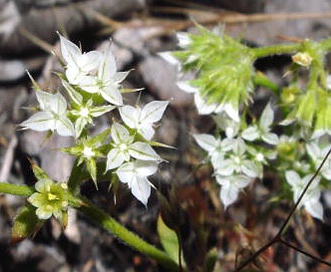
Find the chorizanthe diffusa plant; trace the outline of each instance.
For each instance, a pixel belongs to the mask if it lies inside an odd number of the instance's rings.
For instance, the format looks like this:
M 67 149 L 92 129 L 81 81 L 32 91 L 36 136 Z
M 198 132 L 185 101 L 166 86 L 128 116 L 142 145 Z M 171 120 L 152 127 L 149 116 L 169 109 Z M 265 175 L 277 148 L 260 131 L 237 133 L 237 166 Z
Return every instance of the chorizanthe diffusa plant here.
M 237 200 L 240 192 L 251 183 L 258 179 L 262 179 L 265 168 L 276 171 L 283 182 L 283 192 L 279 192 L 278 198 L 289 195 L 289 190 L 293 192 L 293 201 L 297 201 L 300 195 L 331 147 L 331 93 L 324 61 L 325 55 L 330 49 L 330 40 L 318 42 L 305 40 L 297 44 L 283 45 L 260 48 L 251 48 L 226 35 L 221 27 L 217 27 L 212 32 L 198 25 L 199 34 L 178 33 L 177 37 L 180 50 L 172 52 L 166 52 L 159 54 L 166 60 L 179 66 L 180 78 L 188 72 L 195 75 L 191 80 L 179 81 L 178 86 L 184 91 L 194 94 L 195 102 L 198 112 L 205 115 L 212 114 L 217 128 L 214 134 L 194 134 L 193 137 L 199 146 L 206 152 L 213 168 L 215 178 L 220 187 L 220 198 L 226 208 Z M 254 68 L 254 63 L 258 58 L 279 53 L 291 53 L 293 62 L 286 76 L 291 79 L 291 84 L 281 89 Z M 321 190 L 329 187 L 331 169 L 329 160 L 309 188 L 300 204 L 314 217 L 323 220 L 323 210 L 320 200 Z M 250 112 L 255 99 L 253 89 L 259 86 L 268 87 L 275 92 L 274 100 L 267 103 L 262 113 L 256 117 Z M 309 71 L 309 78 L 305 85 L 300 84 L 298 72 L 302 69 Z M 281 127 L 281 135 L 272 132 L 275 126 Z M 283 119 L 276 121 L 274 115 L 275 109 Z

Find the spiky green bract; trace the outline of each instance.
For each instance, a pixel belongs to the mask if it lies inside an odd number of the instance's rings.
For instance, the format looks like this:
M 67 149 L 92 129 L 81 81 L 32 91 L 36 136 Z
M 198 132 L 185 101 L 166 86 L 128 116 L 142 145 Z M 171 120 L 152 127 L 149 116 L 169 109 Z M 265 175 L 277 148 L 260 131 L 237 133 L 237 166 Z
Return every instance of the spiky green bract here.
M 181 61 L 183 71 L 189 71 L 198 72 L 197 78 L 188 83 L 197 88 L 201 97 L 209 104 L 215 103 L 221 106 L 229 104 L 237 111 L 241 103 L 247 103 L 253 88 L 253 81 L 254 73 L 253 64 L 254 56 L 250 52 L 250 48 L 242 44 L 219 30 L 212 32 L 198 25 L 199 31 L 199 35 L 188 34 L 189 41 L 183 51 L 172 52 L 173 56 Z
M 62 151 L 72 155 L 78 158 L 77 166 L 85 162 L 88 171 L 97 188 L 97 172 L 96 159 L 101 157 L 105 157 L 105 150 L 106 146 L 104 143 L 110 132 L 109 128 L 103 132 L 94 137 L 86 137 L 85 139 L 81 139 L 75 146 L 61 149 Z

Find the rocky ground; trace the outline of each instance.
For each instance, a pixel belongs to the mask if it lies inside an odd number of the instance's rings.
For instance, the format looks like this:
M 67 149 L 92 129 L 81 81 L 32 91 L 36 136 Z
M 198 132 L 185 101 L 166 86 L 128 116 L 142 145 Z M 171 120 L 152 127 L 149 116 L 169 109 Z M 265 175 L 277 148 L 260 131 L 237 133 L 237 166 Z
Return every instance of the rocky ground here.
M 195 21 L 216 24 L 226 22 L 226 32 L 235 37 L 239 35 L 256 46 L 269 45 L 293 38 L 323 39 L 329 36 L 331 31 L 331 14 L 310 17 L 313 12 L 331 12 L 331 3 L 327 0 L 248 1 L 235 0 L 185 1 L 101 0 L 87 1 L 10 1 L 0 0 L 0 180 L 17 184 L 33 185 L 35 181 L 30 169 L 28 158 L 34 159 L 53 179 L 64 181 L 70 173 L 73 159 L 54 150 L 69 143 L 68 139 L 54 135 L 49 140 L 45 140 L 45 135 L 31 131 L 20 131 L 17 125 L 26 118 L 28 113 L 24 108 L 36 104 L 35 97 L 25 70 L 30 72 L 44 89 L 59 86 L 51 72 L 60 68 L 53 56 L 47 52 L 51 49 L 60 50 L 55 30 L 65 31 L 74 42 L 80 41 L 84 51 L 102 47 L 111 37 L 119 71 L 133 70 L 124 84 L 130 88 L 145 88 L 139 98 L 142 104 L 154 99 L 171 100 L 156 136 L 157 141 L 174 146 L 176 150 L 160 150 L 161 155 L 169 162 L 163 164 L 153 181 L 157 188 L 168 197 L 171 187 L 176 191 L 175 203 L 179 209 L 179 223 L 183 235 L 185 256 L 191 271 L 198 271 L 208 250 L 215 248 L 218 258 L 215 271 L 232 271 L 237 254 L 250 254 L 252 247 L 258 248 L 275 235 L 290 206 L 286 203 L 265 204 L 276 192 L 277 182 L 271 173 L 263 182 L 257 183 L 234 205 L 224 212 L 219 200 L 217 187 L 207 167 L 194 170 L 204 158 L 190 136 L 193 132 L 209 132 L 213 127 L 212 119 L 197 115 L 192 96 L 179 90 L 176 84 L 176 68 L 162 60 L 156 53 L 176 48 L 175 31 L 191 29 L 192 23 L 188 18 L 193 17 Z M 155 262 L 132 250 L 73 210 L 69 226 L 64 232 L 55 221 L 51 221 L 34 237 L 13 246 L 9 245 L 11 224 L 16 212 L 26 200 L 4 194 L 0 199 L 0 272 L 13 271 L 85 271 L 162 271 Z M 133 198 L 126 187 L 122 186 L 115 205 L 107 183 L 101 183 L 97 192 L 92 182 L 82 184 L 82 192 L 117 219 L 149 242 L 159 245 L 156 229 L 156 222 L 159 212 L 157 197 L 153 194 L 147 209 Z M 296 216 L 286 237 L 301 247 L 329 261 L 331 253 L 329 242 L 331 233 L 330 194 L 325 193 L 323 197 L 327 218 L 323 224 L 303 215 Z M 265 271 L 330 271 L 330 269 L 283 246 L 276 246 L 269 250 L 262 261 Z M 286 56 L 278 56 L 273 64 L 268 59 L 256 64 L 281 85 L 285 67 L 288 62 Z M 296 20 L 286 13 L 300 12 L 306 15 Z M 107 123 L 107 117 L 96 124 L 95 130 L 102 129 Z M 271 93 L 260 90 L 260 100 L 265 101 Z M 135 93 L 126 97 L 133 105 L 138 98 Z M 281 18 L 276 18 L 275 14 L 284 14 Z

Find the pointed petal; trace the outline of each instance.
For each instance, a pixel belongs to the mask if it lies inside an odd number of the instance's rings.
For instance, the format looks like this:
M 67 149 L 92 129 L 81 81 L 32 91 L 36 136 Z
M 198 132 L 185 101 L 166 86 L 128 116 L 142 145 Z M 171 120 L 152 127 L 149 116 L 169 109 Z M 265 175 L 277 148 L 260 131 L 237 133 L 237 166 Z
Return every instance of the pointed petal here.
M 134 162 L 135 166 L 135 169 L 137 173 L 140 177 L 146 177 L 152 175 L 156 173 L 158 167 L 158 163 L 154 161 L 146 161 L 138 160 Z
M 98 78 L 102 81 L 106 81 L 112 78 L 115 74 L 117 70 L 115 58 L 111 50 L 111 44 L 109 43 L 106 49 L 103 54 L 102 59 L 98 73 Z
M 115 74 L 112 79 L 116 84 L 117 82 L 117 84 L 122 82 L 128 75 L 131 72 L 129 71 L 125 72 L 119 72 L 115 73 Z
M 149 124 L 154 123 L 158 121 L 162 118 L 163 115 L 165 110 L 169 103 L 168 101 L 152 101 L 144 106 L 141 112 L 140 119 L 141 122 Z
M 257 139 L 258 139 L 259 136 L 259 132 L 256 126 L 251 126 L 249 127 L 243 131 L 241 137 L 242 135 L 242 138 L 248 141 L 253 141 Z
M 91 51 L 81 55 L 78 59 L 78 66 L 83 73 L 86 74 L 93 71 L 97 68 L 99 67 L 101 59 L 102 56 L 100 52 L 96 51 Z
M 122 165 L 116 170 L 116 173 L 122 183 L 128 183 L 130 187 L 130 185 L 138 178 L 136 178 L 136 174 L 135 167 L 133 162 L 129 162 Z
M 292 170 L 288 170 L 290 171 L 286 171 L 285 174 L 286 181 L 293 187 L 297 187 L 297 185 L 301 183 L 301 178 L 298 174 L 298 173 Z
M 263 141 L 271 145 L 277 145 L 279 141 L 279 139 L 277 135 L 273 133 L 265 133 L 267 134 L 263 134 L 261 138 L 262 138 Z
M 59 135 L 64 136 L 74 136 L 75 138 L 75 129 L 73 125 L 69 119 L 65 117 L 63 117 L 58 120 L 57 119 L 56 126 L 56 130 Z
M 136 142 L 129 146 L 129 154 L 134 158 L 140 160 L 155 161 L 159 161 L 162 159 L 161 158 L 154 150 L 149 144 L 141 142 Z
M 77 65 L 77 60 L 81 55 L 82 54 L 80 49 L 75 44 L 68 40 L 58 33 L 60 38 L 61 50 L 62 56 L 67 63 L 67 64 L 72 65 Z
M 316 200 L 317 201 L 309 201 L 304 204 L 304 206 L 307 211 L 311 216 L 320 220 L 323 221 L 323 207 L 320 202 Z
M 273 122 L 274 118 L 274 113 L 271 107 L 270 103 L 268 103 L 263 112 L 260 119 L 260 126 L 265 129 L 269 128 Z
M 103 89 L 100 92 L 101 96 L 108 102 L 114 105 L 119 106 L 123 105 L 122 95 L 121 94 L 117 87 L 110 85 L 108 86 L 107 86 Z
M 198 93 L 199 91 L 199 89 L 189 84 L 189 81 L 179 81 L 181 82 L 177 82 L 177 86 L 183 91 L 189 93 Z
M 232 175 L 235 169 L 234 165 L 233 164 L 232 160 L 226 159 L 228 160 L 224 160 L 222 166 L 218 167 L 217 170 L 216 174 L 222 176 L 228 176 Z
M 139 178 L 132 181 L 131 186 L 131 191 L 134 196 L 141 202 L 146 206 L 151 193 L 151 186 L 147 178 L 145 177 L 141 178 Z
M 118 167 L 122 165 L 125 160 L 125 156 L 118 148 L 115 148 L 111 149 L 107 156 L 106 171 L 111 170 Z
M 217 141 L 214 136 L 207 134 L 194 134 L 193 136 L 196 141 L 197 142 L 199 146 L 205 150 L 210 153 L 210 152 L 214 152 L 217 146 Z
M 43 131 L 52 130 L 52 132 L 55 128 L 55 122 L 54 117 L 50 112 L 40 111 L 42 112 L 38 112 L 33 115 L 28 119 L 20 124 L 20 126 L 31 129 L 37 131 Z
M 216 104 L 207 104 L 203 98 L 198 94 L 200 93 L 196 93 L 194 96 L 195 105 L 197 109 L 199 114 L 202 115 L 208 115 L 212 113 L 216 110 L 217 106 Z
M 153 128 L 152 125 L 145 125 L 141 127 L 138 130 L 138 131 L 145 139 L 149 141 L 150 140 L 151 140 L 154 135 L 154 133 L 155 133 Z
M 226 185 L 221 186 L 220 195 L 221 200 L 225 207 L 224 207 L 225 209 L 230 205 L 236 201 L 238 197 L 239 191 L 236 187 L 231 185 L 231 183 L 227 183 Z
M 251 161 L 250 161 L 247 160 L 242 163 L 241 169 L 244 174 L 251 178 L 255 178 L 258 177 L 259 174 L 258 169 L 255 164 Z
M 136 128 L 140 114 L 140 109 L 138 109 L 134 107 L 129 105 L 125 105 L 125 106 L 119 108 L 119 111 L 122 119 L 125 124 L 131 128 Z
M 178 66 L 180 65 L 180 61 L 172 55 L 172 52 L 162 52 L 158 53 L 159 56 L 169 63 L 173 65 Z
M 131 141 L 130 133 L 129 132 L 125 127 L 118 123 L 114 123 L 112 126 L 111 131 L 111 136 L 113 140 L 116 144 L 125 143 L 126 143 L 129 141 Z

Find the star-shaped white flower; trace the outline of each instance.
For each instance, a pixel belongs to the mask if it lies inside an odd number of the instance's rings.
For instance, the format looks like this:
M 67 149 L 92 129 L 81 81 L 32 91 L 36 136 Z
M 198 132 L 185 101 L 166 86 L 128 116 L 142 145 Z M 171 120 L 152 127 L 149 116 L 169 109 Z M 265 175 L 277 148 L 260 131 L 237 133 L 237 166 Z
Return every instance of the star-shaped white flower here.
M 20 124 L 23 127 L 38 131 L 46 131 L 51 130 L 52 132 L 56 131 L 59 135 L 64 136 L 75 136 L 75 131 L 73 125 L 67 116 L 67 103 L 64 97 L 59 93 L 52 94 L 42 91 L 36 91 L 36 95 L 40 106 L 41 111 L 37 112 L 28 119 Z
M 157 163 L 152 161 L 146 161 L 134 160 L 136 161 L 126 163 L 124 164 L 116 170 L 116 173 L 119 178 L 121 182 L 126 183 L 131 190 L 132 194 L 141 202 L 146 206 L 151 193 L 151 187 L 154 187 L 150 182 L 147 177 L 154 174 L 157 170 Z
M 318 219 L 323 220 L 323 208 L 319 200 L 321 192 L 318 186 L 319 184 L 320 178 L 316 177 L 314 181 L 311 184 L 299 205 L 299 207 L 303 205 L 309 214 Z M 294 202 L 297 202 L 301 194 L 306 186 L 313 176 L 313 174 L 306 175 L 305 177 L 301 178 L 298 173 L 292 170 L 290 170 L 285 172 L 286 181 L 291 185 L 293 193 Z
M 60 38 L 61 50 L 62 56 L 66 62 L 66 69 L 65 73 L 68 80 L 71 84 L 80 85 L 85 85 L 92 81 L 93 77 L 90 75 L 95 73 L 100 64 L 101 59 L 102 55 L 99 51 L 91 51 L 86 53 L 82 53 L 79 47 L 73 43 L 62 36 L 58 33 Z
M 149 144 L 139 141 L 134 143 L 134 136 L 131 136 L 128 130 L 123 126 L 117 123 L 113 123 L 111 130 L 111 136 L 113 141 L 112 145 L 113 147 L 110 151 L 107 156 L 107 161 L 106 170 L 110 170 L 118 167 L 124 163 L 130 160 L 130 157 L 140 160 L 145 161 L 161 161 L 160 157 L 153 149 Z
M 221 186 L 220 194 L 220 198 L 223 204 L 225 209 L 237 200 L 239 192 L 249 184 L 251 180 L 252 179 L 248 177 L 243 175 L 235 175 L 226 177 L 218 175 L 216 175 L 216 179 L 217 181 Z
M 103 53 L 101 61 L 96 75 L 90 83 L 89 81 L 86 85 L 81 85 L 81 88 L 87 92 L 92 93 L 96 93 L 100 95 L 108 102 L 114 105 L 118 106 L 123 105 L 122 95 L 119 90 L 120 84 L 127 76 L 129 72 L 116 72 L 117 70 L 114 54 L 113 56 L 110 43 Z
M 220 138 L 216 138 L 212 135 L 206 134 L 194 134 L 193 136 L 196 141 L 201 148 L 208 152 L 208 156 L 210 157 L 211 161 L 211 162 L 214 167 L 218 165 L 223 161 L 225 153 L 226 152 L 232 149 L 232 147 L 226 139 L 223 142 Z
M 122 119 L 127 126 L 133 129 L 136 129 L 138 133 L 139 133 L 147 140 L 151 140 L 154 134 L 153 124 L 161 119 L 167 106 L 170 103 L 167 101 L 152 101 L 144 106 L 142 109 L 138 107 L 134 107 L 129 105 L 126 105 L 118 109 L 120 113 Z
M 267 143 L 272 145 L 276 145 L 277 144 L 279 140 L 277 135 L 273 133 L 270 132 L 270 127 L 272 124 L 274 120 L 274 113 L 271 107 L 270 103 L 268 103 L 264 110 L 258 123 L 258 124 L 249 127 L 242 132 L 242 138 L 243 138 L 248 141 L 253 141 L 257 139 L 260 139 Z
M 259 176 L 259 172 L 258 168 L 255 163 L 247 159 L 246 151 L 247 147 L 243 140 L 240 138 L 238 138 L 233 141 L 233 147 L 232 152 L 229 156 L 229 158 L 224 159 L 221 164 L 217 167 L 216 174 L 223 176 L 230 176 L 234 174 L 238 175 L 239 174 L 243 174 L 251 178 L 255 178 Z

